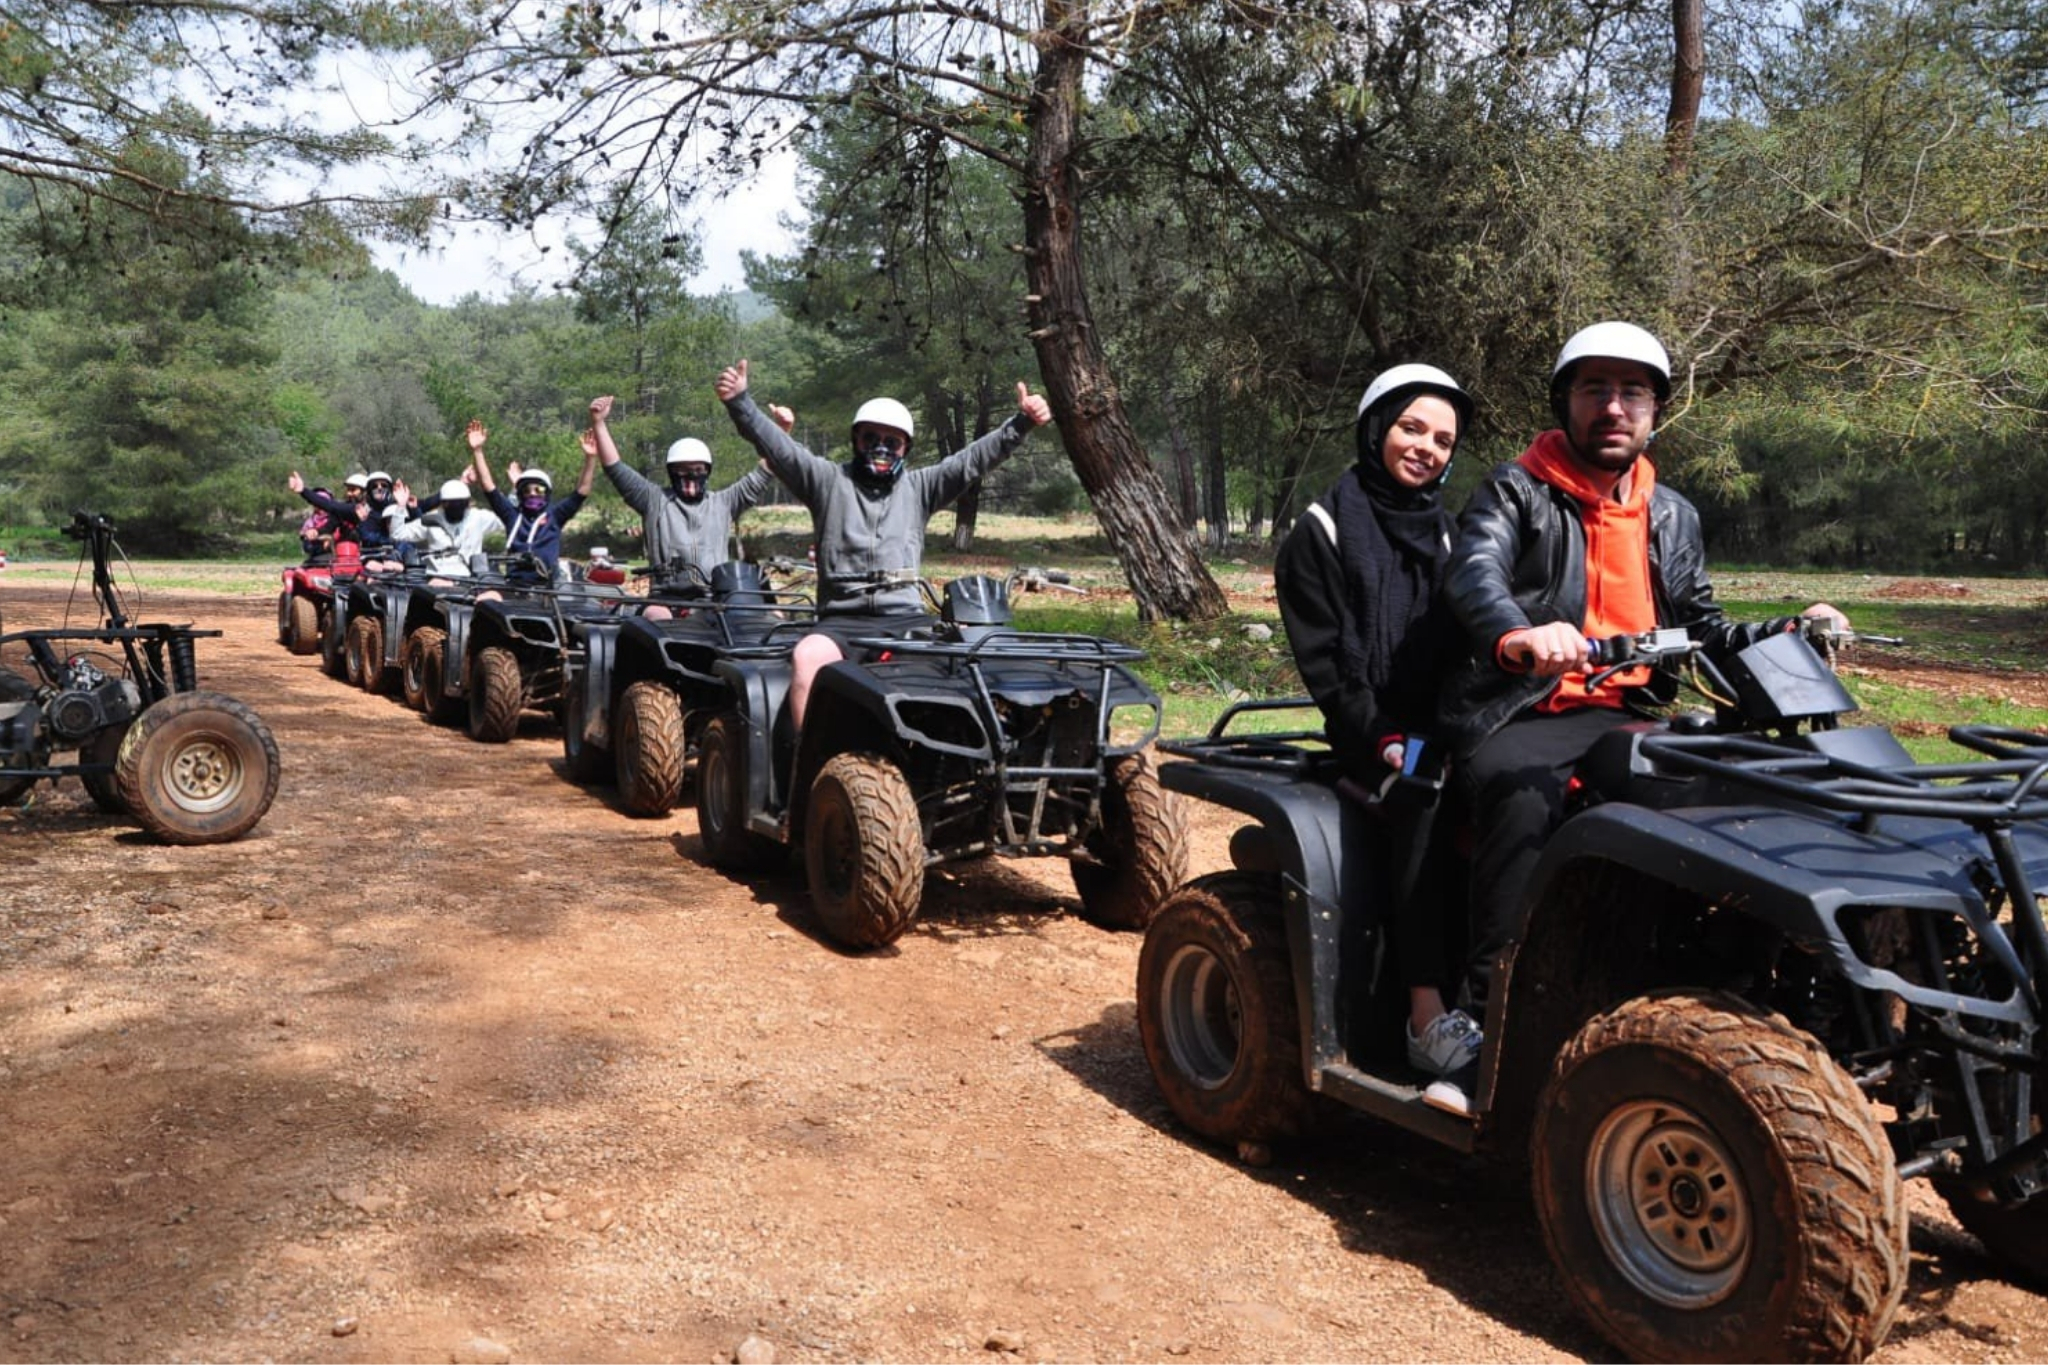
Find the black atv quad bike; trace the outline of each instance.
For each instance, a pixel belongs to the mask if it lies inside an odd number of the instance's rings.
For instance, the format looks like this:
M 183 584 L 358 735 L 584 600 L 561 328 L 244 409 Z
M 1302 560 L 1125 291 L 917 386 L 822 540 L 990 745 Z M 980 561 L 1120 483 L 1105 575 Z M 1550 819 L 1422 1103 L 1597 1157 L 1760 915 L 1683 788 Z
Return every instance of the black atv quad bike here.
M 2048 873 L 2048 735 L 1958 726 L 1949 738 L 1988 761 L 1917 765 L 1886 730 L 1837 726 L 1854 704 L 1804 633 L 1775 634 L 1716 669 L 1679 630 L 1622 641 L 1611 663 L 1689 670 L 1715 705 L 1610 735 L 1580 767 L 1581 790 L 1527 889 L 1525 926 L 1498 963 L 1468 1116 L 1432 1109 L 1400 1049 L 1406 991 L 1383 972 L 1386 945 L 1365 863 L 1373 811 L 1342 794 L 1321 736 L 1236 733 L 1241 707 L 1201 740 L 1163 745 L 1196 761 L 1166 766 L 1166 786 L 1250 817 L 1231 844 L 1237 870 L 1199 878 L 1174 894 L 1152 922 L 1141 955 L 1136 999 L 1146 1059 L 1176 1116 L 1214 1140 L 1261 1144 L 1298 1132 L 1333 1101 L 1463 1150 L 1527 1155 L 1545 1241 L 1573 1300 L 1620 1350 L 1638 1359 L 1861 1359 L 1885 1338 L 1906 1281 L 1908 1216 L 1901 1181 L 1925 1176 L 1999 1259 L 2038 1280 L 2048 1258 L 2048 1137 L 2040 1124 L 2048 939 L 2036 890 Z
M 928 866 L 992 853 L 1069 857 L 1083 916 L 1110 928 L 1141 928 L 1185 872 L 1186 837 L 1144 751 L 1158 731 L 1160 704 L 1157 695 L 1128 669 L 1142 651 L 1100 638 L 1012 630 L 1007 580 L 977 576 L 948 583 L 936 617 L 895 634 L 853 640 L 848 658 L 818 671 L 800 737 L 786 712 L 791 647 L 804 626 L 779 627 L 760 647 L 734 649 L 716 665 L 734 703 L 702 731 L 697 782 L 699 825 L 707 857 L 722 868 L 772 865 L 789 845 L 801 845 L 814 907 L 827 934 L 845 946 L 868 949 L 893 942 L 919 911 Z
M 263 817 L 278 790 L 279 758 L 273 735 L 252 709 L 228 696 L 199 690 L 194 641 L 222 633 L 180 625 L 131 623 L 109 568 L 116 548 L 109 518 L 79 511 L 66 531 L 92 560 L 94 593 L 103 615 L 100 627 L 29 630 L 0 635 L 0 645 L 24 648 L 34 669 L 34 680 L 0 667 L 0 805 L 16 805 L 37 780 L 76 775 L 100 810 L 133 816 L 153 836 L 171 844 L 196 845 L 237 840 Z M 59 761 L 58 754 L 76 750 L 71 761 Z
M 629 814 L 654 817 L 667 815 L 680 801 L 690 763 L 707 719 L 732 708 L 729 683 L 715 672 L 718 660 L 736 648 L 758 644 L 776 631 L 790 644 L 816 613 L 807 595 L 771 585 L 767 570 L 779 566 L 735 561 L 715 566 L 708 576 L 689 566 L 655 575 L 647 599 L 636 599 L 614 616 L 572 619 L 565 653 L 564 756 L 571 777 L 586 783 L 614 779 L 620 803 Z M 643 608 L 659 603 L 673 613 L 665 618 L 647 616 Z M 779 565 L 785 575 L 796 566 Z
M 472 589 L 447 595 L 436 604 L 443 617 L 439 669 L 432 666 L 433 634 L 423 630 L 405 668 L 407 695 L 432 718 L 461 710 L 471 738 L 486 743 L 504 743 L 516 736 L 521 714 L 532 708 L 562 714 L 566 682 L 581 665 L 580 624 L 612 618 L 629 600 L 621 586 L 574 581 L 547 587 L 506 583 L 489 596 Z

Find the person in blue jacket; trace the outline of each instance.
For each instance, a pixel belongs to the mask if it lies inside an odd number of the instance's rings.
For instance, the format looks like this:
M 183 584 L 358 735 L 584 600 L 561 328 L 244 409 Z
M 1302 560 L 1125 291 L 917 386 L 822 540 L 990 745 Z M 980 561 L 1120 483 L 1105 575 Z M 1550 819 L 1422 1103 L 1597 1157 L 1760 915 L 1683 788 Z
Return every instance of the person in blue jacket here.
M 594 446 L 586 451 L 581 476 L 574 490 L 559 499 L 552 499 L 552 479 L 541 469 L 519 469 L 513 474 L 514 492 L 510 497 L 497 487 L 484 454 L 488 431 L 480 420 L 471 420 L 466 432 L 478 486 L 506 529 L 508 554 L 530 554 L 540 567 L 538 571 L 518 565 L 507 575 L 509 582 L 528 586 L 556 581 L 559 576 L 562 529 L 584 505 L 593 485 L 597 456 Z

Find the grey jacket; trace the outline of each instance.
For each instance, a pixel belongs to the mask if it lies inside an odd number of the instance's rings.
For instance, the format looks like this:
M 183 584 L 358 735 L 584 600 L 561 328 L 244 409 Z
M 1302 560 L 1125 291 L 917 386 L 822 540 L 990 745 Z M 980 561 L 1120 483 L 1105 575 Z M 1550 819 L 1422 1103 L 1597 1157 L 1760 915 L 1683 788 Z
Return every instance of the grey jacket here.
M 685 502 L 669 488 L 652 482 L 621 460 L 606 467 L 604 471 L 625 502 L 643 518 L 645 552 L 650 564 L 666 568 L 687 563 L 707 575 L 714 566 L 729 561 L 735 524 L 740 514 L 764 501 L 774 489 L 775 480 L 767 471 L 757 468 L 726 488 L 709 493 L 694 506 Z
M 919 612 L 925 609 L 922 597 L 914 586 L 878 592 L 862 588 L 875 574 L 914 574 L 921 564 L 927 520 L 1014 452 L 1034 426 L 1022 413 L 975 442 L 934 465 L 904 470 L 893 487 L 873 488 L 856 479 L 847 465 L 820 458 L 785 433 L 743 391 L 725 404 L 739 432 L 759 451 L 776 475 L 812 513 L 817 544 L 818 602 L 822 614 Z

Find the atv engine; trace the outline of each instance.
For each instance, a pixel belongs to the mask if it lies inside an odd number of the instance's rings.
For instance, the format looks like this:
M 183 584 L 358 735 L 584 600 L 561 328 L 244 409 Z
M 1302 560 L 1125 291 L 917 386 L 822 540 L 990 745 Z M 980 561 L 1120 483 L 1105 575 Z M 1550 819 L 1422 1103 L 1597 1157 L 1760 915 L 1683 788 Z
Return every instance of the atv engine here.
M 43 714 L 53 739 L 59 745 L 80 743 L 102 730 L 129 722 L 143 709 L 140 691 L 128 678 L 109 675 L 81 655 L 67 661 L 64 687 L 47 697 L 42 704 Z

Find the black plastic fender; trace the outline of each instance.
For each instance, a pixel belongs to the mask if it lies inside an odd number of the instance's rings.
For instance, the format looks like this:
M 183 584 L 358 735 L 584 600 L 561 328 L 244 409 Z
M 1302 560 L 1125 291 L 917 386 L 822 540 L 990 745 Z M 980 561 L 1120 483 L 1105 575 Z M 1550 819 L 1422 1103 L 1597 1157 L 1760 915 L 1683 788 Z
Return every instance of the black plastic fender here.
M 475 613 L 475 604 L 471 601 L 450 599 L 445 603 L 446 633 L 442 674 L 444 696 L 452 699 L 466 696 L 466 661 L 468 644 Z
M 400 665 L 400 651 L 409 621 L 409 613 L 414 595 L 413 586 L 397 582 L 388 588 L 382 605 L 385 625 L 382 635 L 385 668 L 396 670 Z
M 1321 1090 L 1321 1072 L 1347 1057 L 1341 1024 L 1373 984 L 1370 979 L 1350 980 L 1354 973 L 1370 977 L 1381 937 L 1372 899 L 1373 869 L 1365 851 L 1373 846 L 1372 816 L 1358 803 L 1340 796 L 1332 785 L 1292 775 L 1194 762 L 1161 763 L 1159 780 L 1166 789 L 1244 813 L 1257 823 L 1278 865 L 1302 1036 L 1304 1066 L 1310 1087 Z
M 581 684 L 584 690 L 584 742 L 600 748 L 610 747 L 609 724 L 615 664 L 623 621 L 591 621 L 582 627 L 583 649 Z
M 1529 885 L 1521 942 L 1540 929 L 1539 918 L 1573 914 L 1569 899 L 1550 893 L 1570 866 L 1587 860 L 1617 865 L 1749 915 L 1827 955 L 1843 977 L 1862 989 L 1889 992 L 1929 1009 L 2012 1023 L 2030 1022 L 2032 1014 L 2018 988 L 1996 1000 L 1959 995 L 1919 985 L 1856 957 L 1837 917 L 1857 907 L 1889 907 L 1960 916 L 2000 958 L 2014 982 L 2030 979 L 1970 878 L 1970 864 L 1990 856 L 1981 839 L 1956 822 L 1887 816 L 1870 830 L 1816 812 L 1756 805 L 1655 810 L 1627 803 L 1607 803 L 1574 815 L 1551 837 Z M 2048 832 L 2025 826 L 2013 832 L 2031 876 L 2048 869 Z
M 786 836 L 774 814 L 784 806 L 783 791 L 774 767 L 774 731 L 786 705 L 792 671 L 788 657 L 764 660 L 719 660 L 715 671 L 729 686 L 732 696 L 732 714 L 740 720 L 744 741 L 738 761 L 743 762 L 748 826 L 756 831 L 786 841 Z

